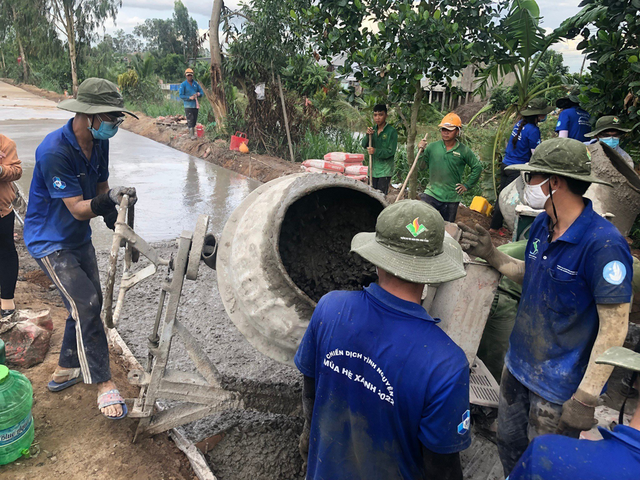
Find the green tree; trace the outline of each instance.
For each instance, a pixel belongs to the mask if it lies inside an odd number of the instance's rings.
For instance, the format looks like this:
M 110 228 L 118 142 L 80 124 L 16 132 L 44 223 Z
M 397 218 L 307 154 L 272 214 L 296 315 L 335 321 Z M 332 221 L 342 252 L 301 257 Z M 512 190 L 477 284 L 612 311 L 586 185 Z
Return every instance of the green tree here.
M 325 1 L 320 5 L 310 0 L 292 0 L 292 14 L 311 32 L 322 56 L 329 59 L 342 53 L 347 57 L 342 72 L 354 74 L 361 84 L 377 93 L 379 98 L 387 98 L 388 102 L 399 106 L 398 111 L 407 132 L 407 160 L 410 165 L 415 157 L 415 141 L 419 111 L 424 93 L 419 83 L 425 77 L 434 84 L 447 84 L 469 64 L 487 59 L 491 53 L 491 37 L 489 32 L 500 8 L 488 0 L 356 0 L 349 2 L 342 0 Z M 415 198 L 417 179 L 415 173 L 410 181 L 410 198 Z
M 620 115 L 625 121 L 640 121 L 638 109 L 640 105 L 640 17 L 640 0 L 584 0 L 579 4 L 583 8 L 578 14 L 567 21 L 574 32 L 580 31 L 583 39 L 577 46 L 591 63 L 588 67 L 590 75 L 587 79 L 580 98 L 593 116 L 612 114 Z
M 181 45 L 177 38 L 174 23 L 172 19 L 165 20 L 163 19 L 147 19 L 141 24 L 135 26 L 133 31 L 135 35 L 145 40 L 144 50 L 158 53 L 158 55 L 163 56 L 171 53 L 175 54 L 181 52 Z
M 73 94 L 77 95 L 78 81 L 78 70 L 77 66 L 78 46 L 80 42 L 88 42 L 94 39 L 97 28 L 103 25 L 106 20 L 111 19 L 115 21 L 118 9 L 122 6 L 122 0 L 48 0 L 49 14 L 53 22 L 67 42 L 71 70 Z
M 197 58 L 198 50 L 202 41 L 199 36 L 197 23 L 194 19 L 190 17 L 187 7 L 179 0 L 174 3 L 173 23 L 177 39 L 181 44 L 181 53 L 183 54 L 185 62 L 188 62 L 190 57 Z
M 540 15 L 539 8 L 535 0 L 512 0 L 506 15 L 501 18 L 496 28 L 492 29 L 492 36 L 495 42 L 491 59 L 479 73 L 478 93 L 485 94 L 490 83 L 497 84 L 506 74 L 513 74 L 515 78 L 514 90 L 517 96 L 517 100 L 508 107 L 500 122 L 494 141 L 492 159 L 492 176 L 494 193 L 497 197 L 496 172 L 496 160 L 499 147 L 514 118 L 528 103 L 531 99 L 561 87 L 562 82 L 556 81 L 550 82 L 541 66 L 554 63 L 557 71 L 557 58 L 548 52 L 550 47 L 561 39 L 573 35 L 573 28 L 566 22 L 549 34 L 539 25 Z

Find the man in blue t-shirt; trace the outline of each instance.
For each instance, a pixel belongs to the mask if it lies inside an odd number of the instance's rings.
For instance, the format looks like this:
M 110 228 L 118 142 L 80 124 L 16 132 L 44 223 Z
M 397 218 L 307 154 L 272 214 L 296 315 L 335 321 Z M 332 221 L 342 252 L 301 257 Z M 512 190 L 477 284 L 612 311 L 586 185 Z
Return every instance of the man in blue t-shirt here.
M 591 131 L 590 114 L 581 108 L 580 108 L 578 95 L 580 90 L 575 89 L 566 97 L 561 98 L 556 101 L 556 106 L 562 110 L 559 115 L 555 130 L 560 138 L 568 138 L 575 139 L 581 142 L 589 142 L 590 139 L 585 135 Z
M 101 319 L 102 296 L 95 251 L 91 242 L 90 218 L 102 216 L 109 228 L 114 229 L 117 214 L 116 207 L 125 195 L 129 196 L 131 206 L 137 200 L 134 188 L 119 187 L 109 188 L 109 139 L 116 133 L 125 113 L 136 116 L 124 109 L 124 102 L 115 84 L 104 79 L 89 78 L 80 85 L 76 99 L 70 99 L 59 103 L 58 108 L 77 113 L 65 126 L 47 135 L 36 151 L 36 160 L 29 195 L 29 202 L 24 224 L 24 239 L 27 249 L 58 289 L 69 312 L 61 348 L 58 366 L 47 388 L 56 393 L 81 381 L 97 385 L 99 410 L 107 417 L 113 419 L 125 418 L 127 411 L 124 400 L 111 380 L 107 339 Z
M 199 103 L 198 98 L 204 96 L 204 92 L 202 88 L 194 78 L 194 73 L 191 68 L 187 68 L 185 71 L 186 80 L 182 82 L 179 88 L 179 97 L 183 100 L 188 129 L 190 135 L 190 139 L 196 139 L 195 129 L 197 122 L 199 110 Z
M 305 425 L 300 444 L 301 453 L 308 462 L 307 480 L 376 479 L 384 480 L 430 478 L 463 480 L 459 452 L 469 446 L 469 365 L 463 352 L 437 325 L 438 320 L 431 318 L 421 305 L 421 297 L 425 284 L 450 281 L 465 276 L 460 246 L 450 237 L 445 237 L 444 221 L 434 208 L 421 201 L 406 200 L 387 207 L 378 217 L 376 231 L 359 233 L 352 240 L 351 250 L 377 266 L 379 281 L 360 291 L 333 291 L 320 299 L 295 357 L 295 364 L 303 374 L 303 406 Z
M 505 476 L 510 472 L 533 438 L 544 433 L 559 433 L 577 438 L 581 430 L 588 430 L 593 426 L 595 407 L 611 372 L 611 367 L 595 364 L 594 359 L 611 347 L 622 345 L 626 336 L 632 287 L 632 259 L 627 242 L 614 226 L 594 212 L 590 201 L 582 197 L 591 183 L 607 183 L 591 175 L 591 161 L 587 146 L 573 139 L 557 138 L 540 143 L 528 164 L 507 167 L 525 172 L 525 201 L 533 208 L 546 210 L 535 219 L 531 227 L 524 261 L 514 259 L 493 248 L 489 234 L 480 227 L 473 231 L 468 226 L 460 225 L 464 232 L 461 242 L 469 254 L 483 258 L 509 278 L 523 285 L 521 299 L 505 360 L 500 389 L 497 441 Z
M 568 479 L 591 480 L 613 479 L 618 480 L 638 480 L 640 476 L 640 407 L 637 406 L 629 426 L 617 425 L 613 431 L 599 427 L 603 440 L 599 441 L 579 440 L 557 435 L 547 435 L 534 439 L 519 461 L 507 480 L 564 480 Z M 640 354 L 621 347 L 613 347 L 595 361 L 599 364 L 606 364 L 625 368 L 637 374 L 640 370 Z

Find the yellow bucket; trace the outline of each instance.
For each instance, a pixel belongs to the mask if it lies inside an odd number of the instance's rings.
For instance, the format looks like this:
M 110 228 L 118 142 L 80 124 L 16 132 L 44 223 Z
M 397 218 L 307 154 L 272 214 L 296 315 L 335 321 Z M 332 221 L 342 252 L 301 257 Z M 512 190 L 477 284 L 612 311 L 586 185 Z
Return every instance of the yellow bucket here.
M 493 210 L 493 206 L 490 204 L 486 198 L 479 196 L 475 196 L 473 199 L 469 208 L 477 212 L 484 214 L 488 216 L 492 215 Z

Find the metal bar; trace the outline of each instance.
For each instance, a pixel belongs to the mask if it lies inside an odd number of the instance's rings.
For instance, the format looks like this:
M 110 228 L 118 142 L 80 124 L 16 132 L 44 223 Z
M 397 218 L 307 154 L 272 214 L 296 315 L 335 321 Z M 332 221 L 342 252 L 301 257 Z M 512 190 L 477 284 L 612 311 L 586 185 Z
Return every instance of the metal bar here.
M 176 258 L 174 272 L 170 286 L 168 290 L 169 298 L 165 312 L 159 344 L 151 373 L 151 379 L 145 394 L 144 402 L 141 408 L 145 413 L 151 413 L 156 400 L 161 381 L 164 377 L 174 331 L 174 325 L 178 308 L 187 265 L 189 251 L 191 244 L 192 233 L 184 230 L 178 240 L 178 253 Z M 140 434 L 146 433 L 147 428 L 141 420 L 138 426 L 136 437 Z
M 221 387 L 221 376 L 219 372 L 209 359 L 197 340 L 186 327 L 176 320 L 174 326 L 175 330 L 179 335 L 189 356 L 195 365 L 197 370 L 201 373 L 210 385 Z
M 235 401 L 233 402 L 222 402 L 217 405 L 207 405 L 185 404 L 169 409 L 161 411 L 155 414 L 148 427 L 144 432 L 145 436 L 149 435 L 154 435 L 199 419 L 218 412 L 231 409 L 241 409 L 241 402 Z

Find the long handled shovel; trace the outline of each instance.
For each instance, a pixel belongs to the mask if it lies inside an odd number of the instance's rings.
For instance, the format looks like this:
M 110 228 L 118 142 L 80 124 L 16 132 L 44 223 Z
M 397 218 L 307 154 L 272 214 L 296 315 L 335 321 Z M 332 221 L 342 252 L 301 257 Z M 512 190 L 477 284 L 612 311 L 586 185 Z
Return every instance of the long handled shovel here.
M 369 155 L 369 185 L 372 186 L 372 184 L 373 156 Z M 373 147 L 372 146 L 372 133 L 368 135 L 369 148 Z
M 398 201 L 402 198 L 409 179 L 411 176 L 416 166 L 421 154 L 423 153 L 424 149 L 420 148 L 409 171 L 402 186 L 398 195 L 394 203 Z M 428 134 L 429 133 L 425 133 L 423 140 L 427 141 Z

